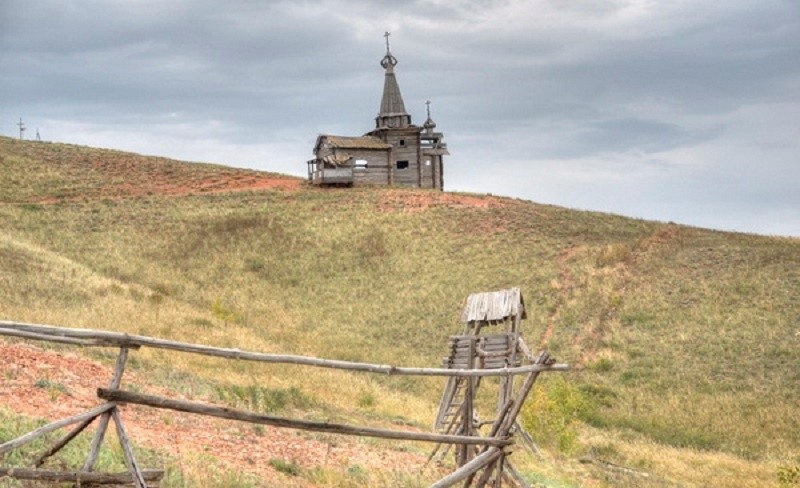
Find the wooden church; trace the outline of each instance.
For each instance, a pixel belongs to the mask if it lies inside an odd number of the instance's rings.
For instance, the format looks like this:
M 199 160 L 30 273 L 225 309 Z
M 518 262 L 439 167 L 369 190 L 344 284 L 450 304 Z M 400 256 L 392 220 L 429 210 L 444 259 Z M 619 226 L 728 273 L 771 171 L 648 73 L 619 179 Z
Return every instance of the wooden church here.
M 384 88 L 379 112 L 375 120 L 375 129 L 361 136 L 341 136 L 322 134 L 318 136 L 314 149 L 314 159 L 308 161 L 308 178 L 311 183 L 317 185 L 368 186 L 396 186 L 443 189 L 443 156 L 449 154 L 441 132 L 435 132 L 436 125 L 430 117 L 430 101 L 426 102 L 427 118 L 421 127 L 412 124 L 411 117 L 406 111 L 395 73 L 397 59 L 391 54 L 389 46 L 389 32 L 386 36 L 386 53 L 380 63 L 385 71 Z

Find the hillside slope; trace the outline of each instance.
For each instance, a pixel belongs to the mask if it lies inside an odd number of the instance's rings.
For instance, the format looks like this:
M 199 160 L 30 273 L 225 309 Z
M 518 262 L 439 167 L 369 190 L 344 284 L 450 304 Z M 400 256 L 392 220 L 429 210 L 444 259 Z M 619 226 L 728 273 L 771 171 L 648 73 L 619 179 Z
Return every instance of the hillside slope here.
M 800 371 L 800 241 L 712 231 L 542 205 L 508 198 L 394 189 L 315 189 L 286 176 L 165 160 L 112 151 L 0 139 L 0 318 L 124 331 L 218 345 L 402 365 L 438 366 L 448 336 L 458 331 L 457 318 L 463 298 L 471 292 L 521 286 L 530 315 L 522 327 L 530 345 L 544 347 L 576 369 L 560 379 L 545 378 L 530 408 L 548 406 L 547 398 L 567 407 L 525 417 L 548 456 L 525 465 L 529 477 L 556 486 L 776 486 L 780 474 L 800 463 Z M 185 357 L 178 366 L 180 373 L 222 392 L 256 383 L 274 389 L 296 388 L 327 416 L 365 415 L 428 426 L 441 388 L 440 382 L 327 374 L 310 376 L 297 368 L 242 368 L 220 372 L 219 364 Z M 141 368 L 163 373 L 165 357 L 144 354 Z M 647 477 L 610 471 L 607 464 L 628 466 Z M 575 405 L 557 395 L 560 390 L 579 400 Z M 596 462 L 581 465 L 577 459 L 588 456 Z

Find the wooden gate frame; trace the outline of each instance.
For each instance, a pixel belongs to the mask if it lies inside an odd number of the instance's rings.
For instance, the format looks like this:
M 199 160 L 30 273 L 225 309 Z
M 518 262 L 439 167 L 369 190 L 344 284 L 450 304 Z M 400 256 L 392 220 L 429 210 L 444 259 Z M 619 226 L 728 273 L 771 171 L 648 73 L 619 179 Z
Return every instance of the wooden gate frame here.
M 483 369 L 411 368 L 290 355 L 280 355 L 208 346 L 114 332 L 5 321 L 0 321 L 0 335 L 82 346 L 116 347 L 120 350 L 109 388 L 98 388 L 98 398 L 107 401 L 91 410 L 51 423 L 0 445 L 0 456 L 48 433 L 73 424 L 78 424 L 34 461 L 34 469 L 0 467 L 0 477 L 46 481 L 91 484 L 132 484 L 137 488 L 146 488 L 163 477 L 163 470 L 142 470 L 136 460 L 118 408 L 119 404 L 130 403 L 274 426 L 322 432 L 460 445 L 482 446 L 479 455 L 435 483 L 430 488 L 444 488 L 465 480 L 464 486 L 469 486 L 478 471 L 485 471 L 474 486 L 485 487 L 495 469 L 499 472 L 494 486 L 499 487 L 509 477 L 503 474 L 503 460 L 508 454 L 507 449 L 515 443 L 510 434 L 523 404 L 539 373 L 549 371 L 567 371 L 568 365 L 555 363 L 545 351 L 534 365 L 488 370 Z M 313 422 L 266 415 L 211 405 L 140 394 L 119 389 L 129 352 L 142 347 L 164 349 L 232 359 L 272 363 L 301 365 L 391 375 L 431 376 L 476 378 L 494 376 L 509 378 L 525 374 L 526 378 L 517 394 L 501 408 L 488 436 L 481 436 L 477 431 L 467 435 L 410 432 L 322 422 Z M 60 472 L 37 469 L 49 458 L 69 443 L 98 417 L 100 421 L 92 442 L 89 455 L 80 472 Z M 115 424 L 128 472 L 112 474 L 93 473 L 94 466 L 110 420 Z M 519 476 L 511 470 L 514 479 Z

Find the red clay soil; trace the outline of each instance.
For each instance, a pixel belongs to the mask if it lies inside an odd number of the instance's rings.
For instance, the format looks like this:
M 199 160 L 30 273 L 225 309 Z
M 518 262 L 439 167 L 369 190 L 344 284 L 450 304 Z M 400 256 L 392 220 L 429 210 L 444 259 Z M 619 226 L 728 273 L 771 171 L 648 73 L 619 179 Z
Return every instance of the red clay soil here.
M 96 191 L 95 198 L 125 198 L 155 195 L 164 196 L 181 196 L 193 194 L 197 195 L 229 192 L 252 191 L 271 189 L 290 191 L 296 191 L 301 188 L 302 180 L 298 178 L 282 177 L 269 174 L 261 174 L 254 172 L 242 172 L 232 169 L 211 175 L 195 176 L 182 178 L 161 174 L 142 175 L 132 172 L 127 174 L 140 176 L 135 178 L 128 177 L 122 178 L 102 187 Z M 85 198 L 85 194 L 80 197 Z
M 496 197 L 491 195 L 479 196 L 468 195 L 440 192 L 422 191 L 410 189 L 400 189 L 395 188 L 382 191 L 380 207 L 383 212 L 419 212 L 434 207 L 467 208 L 483 208 L 501 207 L 507 205 L 507 199 Z
M 296 191 L 302 187 L 303 179 L 279 174 L 221 166 L 185 163 L 168 159 L 106 150 L 96 150 L 85 152 L 68 147 L 64 148 L 45 146 L 30 146 L 31 151 L 40 150 L 26 155 L 46 166 L 57 168 L 62 178 L 60 183 L 56 183 L 49 189 L 55 194 L 31 196 L 31 200 L 40 203 L 53 203 L 64 200 L 75 200 L 116 199 L 156 195 L 174 196 L 273 189 Z
M 274 459 L 295 463 L 305 469 L 321 467 L 346 469 L 350 466 L 360 466 L 368 470 L 411 472 L 421 467 L 426 459 L 418 455 L 371 445 L 366 450 L 364 445 L 343 436 L 327 436 L 329 443 L 298 431 L 267 426 L 257 429 L 249 424 L 133 405 L 122 406 L 122 417 L 129 435 L 140 446 L 167 451 L 175 455 L 198 454 L 211 454 L 223 468 L 255 475 L 267 486 L 313 487 L 306 479 L 288 476 L 274 469 L 268 462 Z M 24 343 L 7 343 L 0 341 L 0 406 L 24 416 L 54 421 L 83 412 L 102 403 L 96 396 L 97 387 L 107 387 L 113 369 L 74 353 L 45 350 Z M 144 387 L 147 393 L 176 396 L 163 388 L 149 386 L 136 372 L 126 371 L 122 386 L 133 383 Z
M 295 178 L 284 178 L 267 174 L 261 175 L 257 173 L 237 173 L 235 169 L 228 172 L 224 172 L 207 179 L 197 179 L 185 181 L 178 181 L 167 178 L 153 178 L 143 185 L 137 182 L 128 182 L 119 185 L 113 189 L 114 193 L 132 197 L 150 194 L 176 196 L 191 194 L 201 194 L 275 189 L 291 191 L 295 191 L 301 188 L 302 180 Z

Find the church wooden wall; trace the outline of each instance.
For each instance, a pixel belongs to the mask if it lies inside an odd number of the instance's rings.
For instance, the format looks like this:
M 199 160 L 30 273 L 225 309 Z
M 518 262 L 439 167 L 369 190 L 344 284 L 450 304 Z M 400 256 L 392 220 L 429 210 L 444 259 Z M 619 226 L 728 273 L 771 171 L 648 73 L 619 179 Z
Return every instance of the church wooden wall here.
M 420 169 L 422 186 L 424 188 L 430 188 L 441 189 L 441 156 L 435 155 L 426 155 L 422 154 Z
M 352 156 L 354 160 L 362 160 L 367 161 L 367 168 L 354 168 L 353 174 L 354 186 L 364 186 L 389 185 L 389 172 L 390 150 L 357 150 L 349 149 L 345 152 Z
M 353 168 L 353 186 L 369 186 L 388 185 L 390 180 L 390 149 L 362 149 L 340 148 L 333 148 L 329 146 L 323 146 L 318 151 L 317 156 L 320 160 L 330 155 L 337 156 L 346 156 L 352 158 L 353 162 L 358 161 L 366 161 L 366 168 Z
M 420 165 L 421 158 L 419 129 L 399 130 L 396 129 L 378 134 L 380 138 L 393 146 L 394 185 L 399 186 L 407 186 L 428 188 L 432 186 L 432 181 L 430 178 L 426 179 L 421 179 L 422 175 L 422 168 Z M 397 169 L 397 161 L 408 161 L 408 167 L 405 169 Z M 404 144 L 400 145 L 402 140 Z

